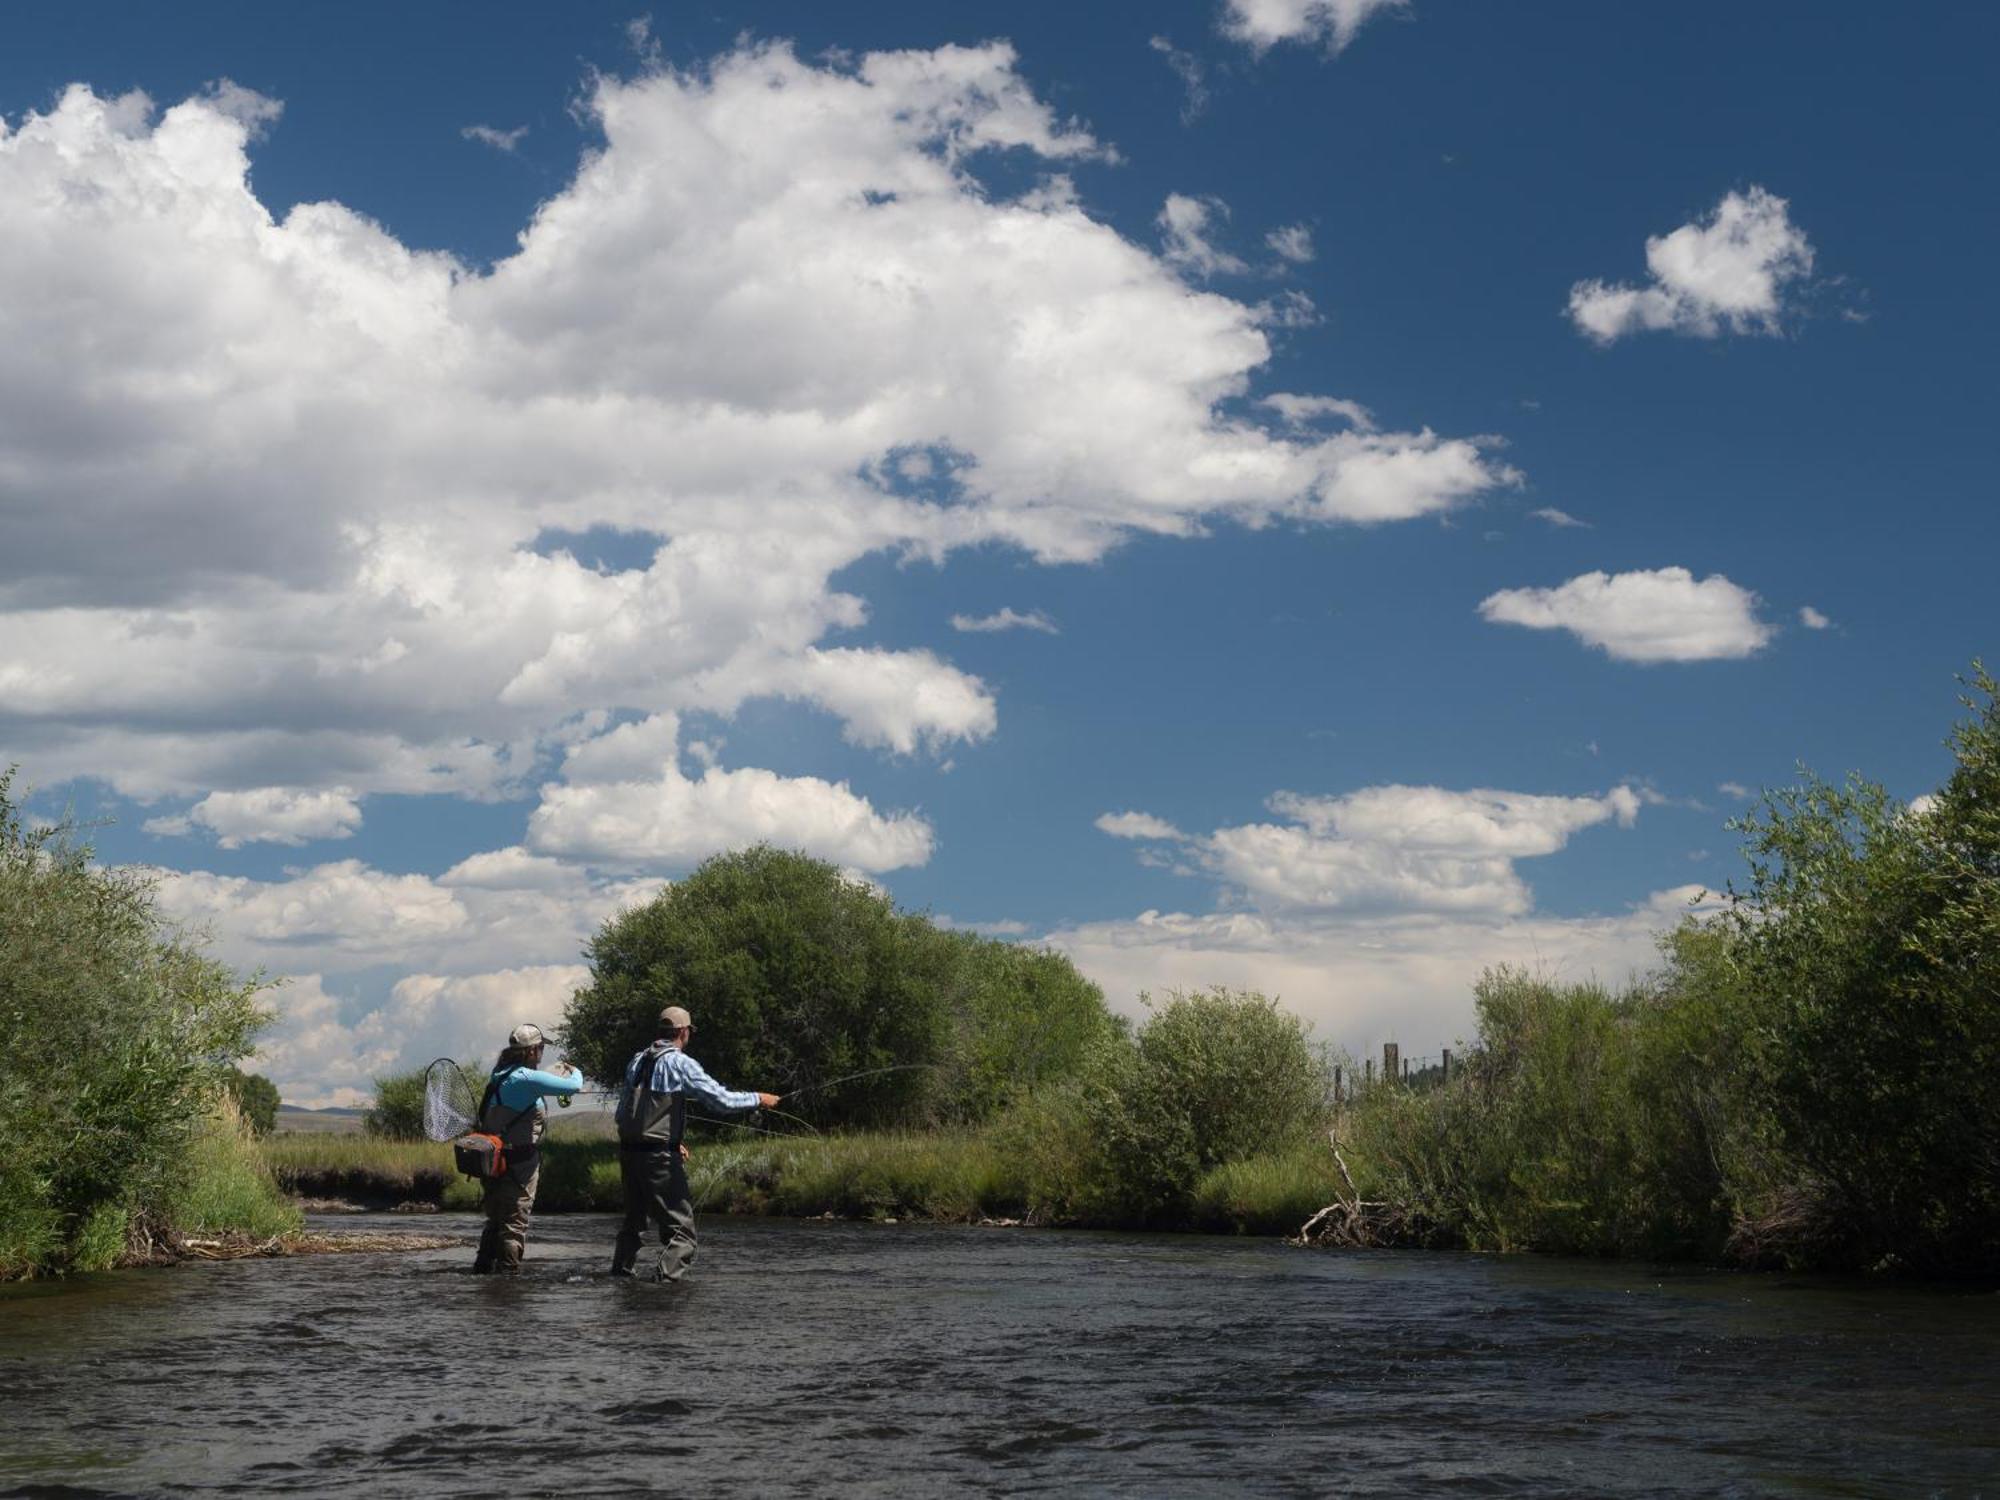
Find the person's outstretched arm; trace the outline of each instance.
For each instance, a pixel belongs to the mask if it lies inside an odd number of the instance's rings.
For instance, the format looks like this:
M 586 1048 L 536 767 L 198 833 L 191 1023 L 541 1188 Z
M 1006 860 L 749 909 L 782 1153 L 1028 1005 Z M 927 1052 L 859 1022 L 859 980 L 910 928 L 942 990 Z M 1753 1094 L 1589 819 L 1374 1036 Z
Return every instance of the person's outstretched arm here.
M 762 1107 L 773 1107 L 780 1101 L 778 1095 L 753 1091 L 741 1091 L 728 1089 L 712 1078 L 698 1062 L 684 1053 L 680 1055 L 680 1082 L 687 1092 L 722 1111 L 739 1112 Z

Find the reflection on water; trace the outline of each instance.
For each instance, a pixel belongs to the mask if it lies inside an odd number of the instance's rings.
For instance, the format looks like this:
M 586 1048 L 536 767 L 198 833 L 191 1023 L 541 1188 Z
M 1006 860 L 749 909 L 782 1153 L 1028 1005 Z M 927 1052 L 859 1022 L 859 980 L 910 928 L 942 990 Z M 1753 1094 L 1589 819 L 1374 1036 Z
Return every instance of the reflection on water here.
M 1267 1241 L 708 1219 L 695 1279 L 676 1289 L 607 1278 L 612 1220 L 574 1215 L 537 1224 L 528 1272 L 518 1283 L 466 1276 L 471 1251 L 191 1265 L 0 1295 L 0 1372 L 13 1396 L 0 1427 L 0 1495 L 271 1493 L 437 1496 L 782 1487 L 800 1494 L 1072 1491 L 1100 1494 L 2000 1494 L 2000 1297 L 1552 1261 L 1297 1252 Z M 474 1231 L 473 1219 L 341 1219 L 339 1227 Z

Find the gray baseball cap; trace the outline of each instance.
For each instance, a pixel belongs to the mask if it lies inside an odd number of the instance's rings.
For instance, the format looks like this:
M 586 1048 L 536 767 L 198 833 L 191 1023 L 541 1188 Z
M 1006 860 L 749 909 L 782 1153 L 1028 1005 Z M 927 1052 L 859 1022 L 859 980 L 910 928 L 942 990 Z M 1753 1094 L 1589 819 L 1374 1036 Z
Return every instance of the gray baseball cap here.
M 545 1040 L 544 1034 L 538 1026 L 532 1023 L 524 1023 L 515 1027 L 509 1034 L 509 1046 L 526 1048 L 542 1045 Z
M 659 1024 L 663 1031 L 671 1032 L 692 1026 L 692 1019 L 690 1013 L 682 1007 L 669 1005 L 662 1010 L 659 1017 Z

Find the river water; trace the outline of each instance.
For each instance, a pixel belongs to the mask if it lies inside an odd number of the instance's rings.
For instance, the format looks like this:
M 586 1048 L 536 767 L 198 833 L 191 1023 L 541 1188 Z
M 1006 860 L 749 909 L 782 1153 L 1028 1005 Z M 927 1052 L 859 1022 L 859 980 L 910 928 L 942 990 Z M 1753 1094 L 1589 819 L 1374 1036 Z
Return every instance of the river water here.
M 590 1493 L 935 1495 L 952 1488 L 1002 1494 L 2000 1495 L 2000 1296 L 1538 1259 L 1301 1252 L 1270 1241 L 709 1218 L 694 1279 L 671 1289 L 604 1276 L 613 1224 L 601 1216 L 547 1217 L 534 1227 L 528 1272 L 516 1282 L 468 1276 L 469 1250 L 188 1265 L 0 1295 L 1 1495 L 245 1494 L 468 1496 Z M 471 1218 L 356 1216 L 314 1227 L 472 1233 Z

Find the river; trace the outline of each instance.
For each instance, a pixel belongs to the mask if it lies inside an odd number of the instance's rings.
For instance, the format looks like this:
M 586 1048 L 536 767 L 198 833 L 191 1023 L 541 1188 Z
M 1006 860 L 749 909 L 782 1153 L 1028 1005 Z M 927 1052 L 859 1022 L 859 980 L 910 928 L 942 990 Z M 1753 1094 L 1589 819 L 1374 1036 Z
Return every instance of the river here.
M 1301 1252 L 1270 1241 L 709 1218 L 695 1278 L 674 1289 L 606 1277 L 610 1220 L 580 1214 L 537 1224 L 527 1274 L 513 1282 L 468 1276 L 469 1250 L 197 1264 L 0 1293 L 7 1403 L 0 1427 L 0 1494 L 25 1496 L 251 1494 L 466 1496 L 570 1493 L 935 1495 L 947 1491 L 1129 1495 L 2000 1495 L 2000 1295 L 1530 1258 Z M 474 1219 L 347 1216 L 314 1227 L 472 1233 Z

